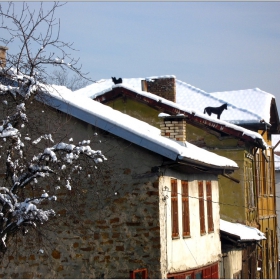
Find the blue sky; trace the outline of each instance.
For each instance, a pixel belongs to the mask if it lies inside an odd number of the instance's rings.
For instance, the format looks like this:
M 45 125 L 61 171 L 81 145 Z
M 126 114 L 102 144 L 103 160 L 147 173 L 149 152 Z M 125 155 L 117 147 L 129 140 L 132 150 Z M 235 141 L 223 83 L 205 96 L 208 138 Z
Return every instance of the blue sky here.
M 119 77 L 132 78 L 166 75 L 174 75 L 181 80 L 208 92 L 235 90 L 253 88 L 257 87 L 276 96 L 276 101 L 280 109 L 280 2 L 69 2 L 56 12 L 61 21 L 61 40 L 74 42 L 74 47 L 80 51 L 73 55 L 79 57 L 85 71 L 90 73 L 91 78 L 96 80 L 113 76 Z M 37 4 L 30 2 L 31 7 Z

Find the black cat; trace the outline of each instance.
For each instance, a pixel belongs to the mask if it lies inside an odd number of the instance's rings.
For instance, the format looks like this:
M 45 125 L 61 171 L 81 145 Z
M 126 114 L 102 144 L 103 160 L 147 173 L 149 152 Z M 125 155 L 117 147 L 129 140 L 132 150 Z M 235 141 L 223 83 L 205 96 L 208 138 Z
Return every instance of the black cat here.
M 111 77 L 113 82 L 115 83 L 113 84 L 121 84 L 122 82 L 122 78 L 116 79 L 115 77 Z

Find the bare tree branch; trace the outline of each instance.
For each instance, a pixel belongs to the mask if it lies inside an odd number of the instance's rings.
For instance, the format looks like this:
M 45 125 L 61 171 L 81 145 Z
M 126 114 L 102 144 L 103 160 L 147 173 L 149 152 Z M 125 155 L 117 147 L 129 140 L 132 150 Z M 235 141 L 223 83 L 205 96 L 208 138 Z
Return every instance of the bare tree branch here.
M 18 44 L 19 48 L 17 54 L 7 54 L 6 66 L 0 68 L 0 98 L 8 103 L 2 98 L 7 98 L 12 105 L 0 111 L 2 122 L 0 126 L 0 169 L 5 172 L 0 181 L 0 260 L 5 253 L 14 235 L 20 232 L 26 235 L 28 227 L 32 228 L 37 227 L 46 222 L 55 215 L 55 211 L 48 205 L 43 204 L 43 201 L 56 201 L 55 189 L 55 183 L 59 181 L 61 186 L 70 191 L 73 185 L 78 181 L 77 175 L 82 172 L 81 163 L 90 161 L 95 165 L 107 160 L 101 151 L 91 149 L 89 140 L 85 140 L 75 144 L 64 141 L 54 142 L 51 133 L 43 132 L 44 128 L 39 129 L 35 125 L 36 119 L 29 120 L 27 109 L 38 109 L 31 105 L 33 101 L 41 92 L 46 92 L 47 88 L 44 82 L 48 80 L 49 66 L 58 66 L 64 69 L 69 69 L 81 77 L 89 80 L 78 65 L 79 59 L 72 58 L 71 53 L 74 49 L 71 43 L 66 43 L 60 40 L 60 21 L 55 18 L 56 10 L 66 4 L 55 1 L 51 9 L 46 11 L 42 2 L 40 8 L 32 11 L 27 3 L 23 1 L 21 12 L 17 14 L 15 9 L 20 3 L 9 3 L 8 8 L 4 12 L 2 3 L 0 3 L 0 29 L 9 34 L 9 38 L 0 37 L 0 41 L 7 47 L 11 44 Z M 33 132 L 29 137 L 22 137 L 27 129 Z M 31 136 L 36 137 L 32 142 Z

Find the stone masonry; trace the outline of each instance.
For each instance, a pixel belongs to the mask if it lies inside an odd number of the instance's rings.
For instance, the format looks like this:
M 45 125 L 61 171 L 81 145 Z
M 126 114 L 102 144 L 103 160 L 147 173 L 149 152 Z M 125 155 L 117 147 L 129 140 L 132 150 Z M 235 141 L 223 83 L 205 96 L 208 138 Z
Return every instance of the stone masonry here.
M 142 80 L 142 90 L 145 91 L 152 93 L 171 101 L 176 102 L 176 84 L 175 77 L 157 77 L 159 78 Z
M 19 234 L 15 237 L 15 241 L 6 254 L 0 266 L 0 278 L 56 278 L 63 279 L 76 278 L 80 279 L 105 278 L 129 278 L 131 271 L 144 268 L 148 270 L 148 278 L 162 278 L 161 265 L 162 259 L 159 208 L 160 199 L 158 174 L 151 173 L 151 167 L 161 165 L 162 157 L 119 138 L 99 130 L 92 126 L 42 105 L 39 103 L 35 105 L 36 110 L 28 109 L 29 122 L 35 127 L 46 130 L 47 125 L 61 128 L 57 134 L 53 134 L 54 141 L 70 138 L 69 132 L 76 143 L 85 139 L 89 139 L 96 150 L 101 150 L 106 156 L 108 160 L 102 164 L 96 169 L 85 161 L 83 165 L 83 171 L 86 167 L 87 176 L 79 177 L 73 182 L 71 192 L 62 186 L 56 191 L 57 201 L 49 202 L 57 214 L 49 223 L 35 234 L 23 236 Z M 28 134 L 33 139 L 37 139 L 40 132 L 31 130 L 26 126 L 22 134 Z M 13 103 L 11 96 L 7 105 L 0 103 L 0 112 L 5 112 L 3 107 Z M 41 187 L 47 190 L 53 188 L 51 184 Z

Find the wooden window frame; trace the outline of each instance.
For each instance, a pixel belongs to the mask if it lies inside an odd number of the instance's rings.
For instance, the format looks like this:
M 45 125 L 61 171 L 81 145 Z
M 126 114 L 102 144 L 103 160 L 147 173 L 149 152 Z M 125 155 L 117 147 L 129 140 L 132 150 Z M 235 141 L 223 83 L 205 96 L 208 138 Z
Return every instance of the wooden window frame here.
M 265 196 L 267 196 L 268 193 L 266 179 L 267 181 L 267 163 L 264 155 L 262 154 L 261 153 L 262 163 L 261 161 L 263 173 L 262 176 L 262 186 L 263 186 L 262 190 L 262 194 Z
M 261 196 L 262 195 L 261 182 L 261 161 L 259 152 L 257 152 L 255 158 L 255 171 L 256 181 L 255 179 L 256 183 L 256 187 L 258 194 L 257 192 L 257 196 Z
M 171 179 L 171 216 L 172 234 L 172 238 L 178 238 L 179 236 L 179 220 L 178 201 L 178 186 L 177 179 Z
M 271 156 L 269 155 L 266 157 L 268 158 L 267 167 L 267 179 L 268 185 L 267 190 L 268 188 L 268 193 L 269 195 L 273 195 L 273 183 L 272 168 L 273 164 L 272 166 Z
M 139 279 L 148 279 L 148 272 L 146 268 L 142 269 L 138 269 L 131 271 L 130 272 L 130 279 L 138 279 L 140 278 L 136 278 L 136 274 L 141 273 L 141 278 Z
M 208 229 L 208 233 L 210 233 L 214 232 L 213 212 L 213 208 L 212 191 L 212 186 L 211 181 L 206 181 L 206 188 L 207 206 L 207 215 Z
M 204 190 L 203 181 L 198 181 L 198 187 L 199 205 L 199 209 L 200 227 L 200 234 L 203 235 L 206 233 L 205 220 L 204 197 Z
M 247 205 L 250 209 L 251 208 L 255 207 L 256 203 L 255 198 L 254 186 L 253 177 L 253 170 L 252 163 L 247 161 L 244 166 L 244 182 L 246 194 L 247 200 Z
M 190 221 L 189 202 L 189 190 L 188 181 L 181 181 L 181 185 L 182 201 L 182 223 L 183 233 L 183 237 L 190 237 Z

